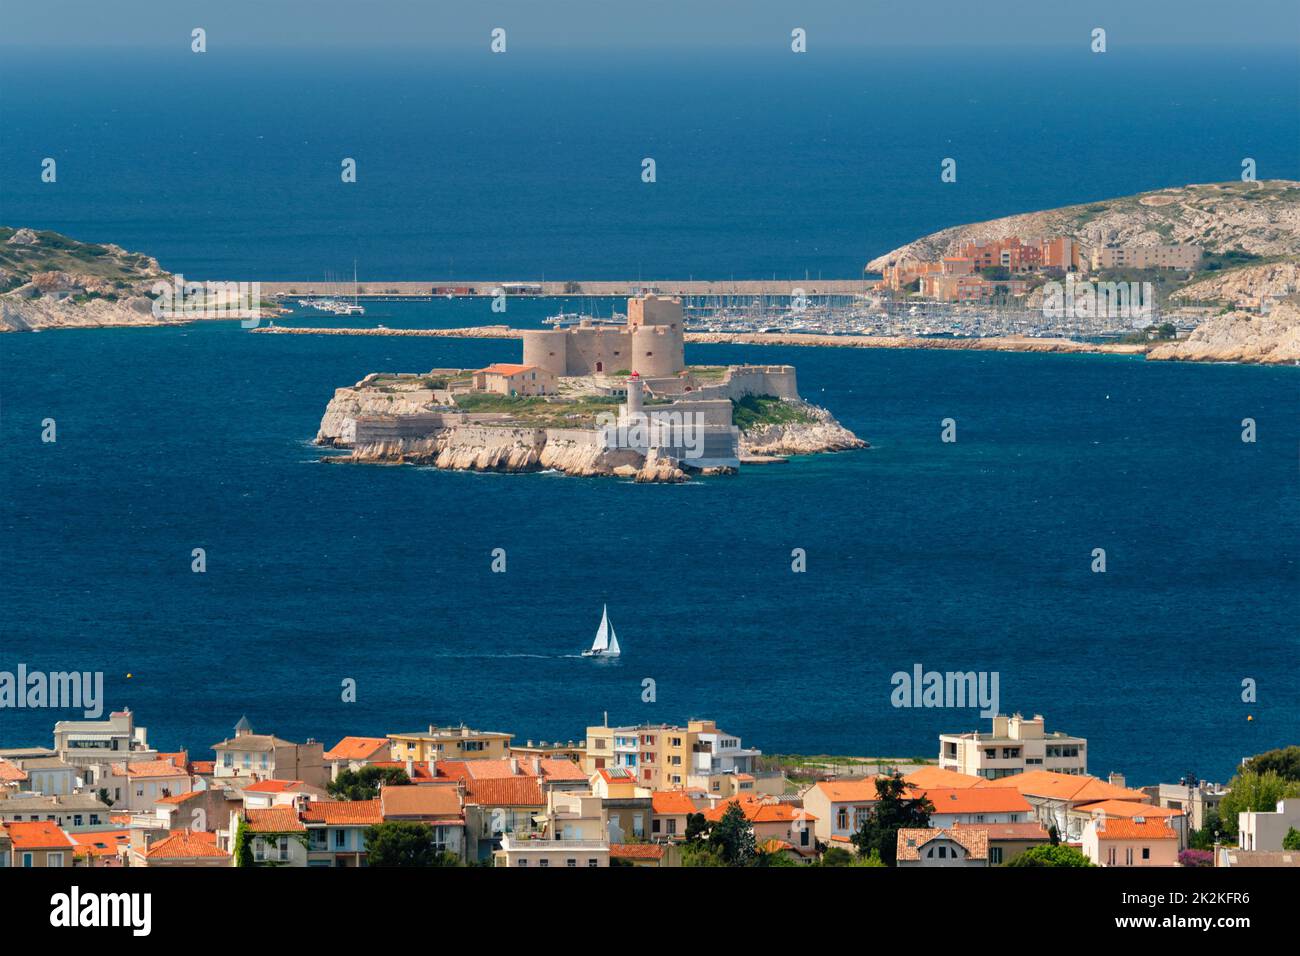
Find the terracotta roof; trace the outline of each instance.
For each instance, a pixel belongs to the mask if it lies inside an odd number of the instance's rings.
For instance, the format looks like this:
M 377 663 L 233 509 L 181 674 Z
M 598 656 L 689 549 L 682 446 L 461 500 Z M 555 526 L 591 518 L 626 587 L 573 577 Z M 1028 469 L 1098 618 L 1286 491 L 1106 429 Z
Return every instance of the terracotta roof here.
M 535 365 L 531 365 L 500 363 L 495 363 L 477 371 L 485 373 L 507 375 L 512 375 L 537 368 Z
M 587 779 L 587 775 L 584 770 L 573 761 L 566 758 L 540 758 L 540 769 L 545 780 L 558 780 L 578 781 Z
M 382 809 L 379 799 L 358 801 L 313 801 L 305 807 L 302 816 L 306 823 L 323 823 L 327 825 L 376 825 L 383 822 Z
M 178 752 L 163 753 L 159 752 L 155 758 L 159 761 L 169 761 L 179 769 L 186 770 L 188 766 L 188 753 L 183 750 Z
M 449 784 L 429 784 L 425 785 L 392 786 L 381 788 L 380 797 L 384 819 L 403 818 L 463 820 L 459 787 Z
M 664 852 L 664 846 L 657 844 L 611 844 L 609 848 L 610 857 L 616 859 L 662 859 Z
M 129 829 L 73 833 L 69 835 L 80 851 L 92 856 L 102 856 L 115 857 L 119 847 L 129 846 L 130 838 L 130 833 Z
M 682 790 L 672 790 L 668 791 L 656 791 L 652 793 L 652 812 L 661 815 L 684 815 L 693 814 L 697 811 L 694 803 L 688 795 Z
M 537 777 L 528 777 L 473 779 L 466 782 L 466 802 L 482 806 L 502 806 L 543 807 L 546 801 Z
M 179 804 L 209 791 L 197 790 L 192 790 L 185 792 L 166 796 L 159 798 L 154 802 L 157 804 L 166 804 L 170 805 Z
M 172 830 L 168 836 L 156 841 L 146 849 L 146 859 L 189 858 L 224 858 L 229 859 L 230 855 L 216 846 L 215 840 L 216 836 L 213 832 L 182 830 Z
M 851 802 L 856 803 L 877 801 L 879 797 L 875 781 L 888 778 L 882 775 L 856 780 L 845 780 L 823 781 L 816 784 L 816 788 L 832 802 Z
M 7 782 L 20 782 L 28 779 L 28 773 L 16 765 L 4 759 L 0 759 L 0 781 Z
M 381 738 L 354 736 L 348 736 L 343 738 L 332 748 L 324 753 L 324 760 L 329 761 L 360 760 L 373 757 L 376 752 L 380 750 L 387 752 L 390 747 L 390 741 L 386 738 Z
M 1050 838 L 1048 833 L 1038 822 L 1027 822 L 992 824 L 965 824 L 957 821 L 952 828 L 961 830 L 974 829 L 981 829 L 987 831 L 989 841 L 1010 840 L 1039 840 L 1046 841 Z
M 800 820 L 811 822 L 817 820 L 816 816 L 808 813 L 801 808 L 785 804 L 764 802 L 750 798 L 732 800 L 718 805 L 705 813 L 706 820 L 710 822 L 720 821 L 730 805 L 735 804 L 739 806 L 749 822 L 756 823 L 782 822 Z
M 1162 820 L 1145 821 L 1141 818 L 1132 819 L 1122 818 L 1106 818 L 1104 822 L 1104 829 L 1099 826 L 1097 830 L 1098 840 L 1136 840 L 1159 839 L 1176 839 L 1179 834 Z
M 72 847 L 76 845 L 65 832 L 53 821 L 33 821 L 29 822 L 12 822 L 4 825 L 10 836 L 14 850 L 57 849 Z
M 897 836 L 897 859 L 904 861 L 917 860 L 921 858 L 920 851 L 931 842 L 938 839 L 947 839 L 959 844 L 966 849 L 970 857 L 977 860 L 988 860 L 988 833 L 983 827 L 955 828 L 904 828 L 899 830 Z
M 986 780 L 980 785 L 985 788 L 1009 788 L 1018 790 L 1021 794 L 1076 803 L 1088 803 L 1111 799 L 1144 802 L 1147 798 L 1146 793 L 1115 786 L 1092 776 L 1064 774 L 1048 771 L 1030 771 L 992 780 Z
M 936 813 L 1031 813 L 1032 807 L 1018 791 L 1006 789 L 971 788 L 959 789 L 935 789 L 924 790 L 925 795 L 934 806 Z
M 246 792 L 265 793 L 283 793 L 287 791 L 293 791 L 306 786 L 303 781 L 289 780 L 264 779 L 243 788 Z
M 919 788 L 940 788 L 963 789 L 979 786 L 986 782 L 983 778 L 978 776 L 962 774 L 958 772 L 935 766 L 926 766 L 903 776 L 905 781 Z
M 125 769 L 127 777 L 154 777 L 189 776 L 182 767 L 178 767 L 173 761 L 160 759 L 126 764 Z
M 215 761 L 191 761 L 190 766 L 192 772 L 196 774 L 211 774 L 215 772 Z
M 628 783 L 637 784 L 637 777 L 635 771 L 629 768 L 623 767 L 616 767 L 612 768 L 601 768 L 596 771 L 596 775 L 598 775 L 608 783 Z
M 1092 814 L 1100 812 L 1108 817 L 1130 817 L 1140 816 L 1152 818 L 1174 817 L 1183 816 L 1182 811 L 1133 801 L 1117 800 L 1104 800 L 1075 806 L 1075 810 Z
M 764 853 L 769 854 L 789 850 L 794 850 L 793 845 L 786 841 L 775 838 L 771 838 L 760 845 L 757 849 Z
M 414 762 L 411 770 L 408 774 L 409 779 L 415 783 L 425 783 L 432 782 L 435 778 L 431 775 L 426 762 Z M 406 761 L 373 761 L 372 766 L 383 768 L 392 768 L 406 770 Z
M 262 809 L 248 809 L 244 811 L 249 830 L 254 833 L 280 833 L 301 831 L 305 828 L 298 815 L 297 808 L 288 806 L 279 806 Z

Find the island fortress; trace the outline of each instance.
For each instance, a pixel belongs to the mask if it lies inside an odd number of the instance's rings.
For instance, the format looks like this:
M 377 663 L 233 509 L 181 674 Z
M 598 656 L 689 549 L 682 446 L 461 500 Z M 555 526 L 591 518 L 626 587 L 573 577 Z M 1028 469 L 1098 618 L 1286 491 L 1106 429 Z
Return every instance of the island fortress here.
M 587 319 L 574 328 L 523 332 L 523 364 L 534 366 L 556 376 L 587 376 L 622 370 L 638 372 L 644 380 L 677 375 L 685 369 L 684 350 L 684 318 L 680 299 L 651 295 L 628 300 L 627 319 L 624 325 L 595 324 Z
M 691 474 L 733 474 L 743 463 L 777 462 L 785 456 L 865 447 L 865 443 L 835 421 L 829 412 L 800 400 L 792 365 L 689 366 L 685 363 L 682 301 L 653 294 L 628 300 L 626 322 L 612 323 L 585 318 L 569 328 L 524 331 L 522 364 L 497 363 L 480 369 L 436 369 L 426 373 L 373 373 L 352 387 L 337 390 L 324 415 L 316 443 L 352 450 L 348 456 L 328 456 L 327 461 L 431 464 L 439 468 L 490 471 L 558 470 L 571 475 L 632 477 L 639 481 L 683 481 Z

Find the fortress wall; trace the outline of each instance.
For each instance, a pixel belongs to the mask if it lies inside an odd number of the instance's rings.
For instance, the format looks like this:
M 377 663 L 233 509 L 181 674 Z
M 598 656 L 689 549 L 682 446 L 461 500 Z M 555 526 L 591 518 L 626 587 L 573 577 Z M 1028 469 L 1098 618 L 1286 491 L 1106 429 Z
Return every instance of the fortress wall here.
M 681 327 L 677 326 L 659 326 L 639 327 L 632 333 L 633 369 L 645 378 L 668 377 L 684 369 L 684 340 Z
M 578 328 L 565 332 L 568 337 L 568 375 L 587 375 L 595 373 L 599 364 L 601 372 L 610 373 L 624 369 L 632 370 L 632 337 L 626 330 L 603 328 Z
M 535 331 L 529 330 L 523 332 L 523 349 L 522 364 L 534 365 L 554 375 L 562 376 L 567 374 L 567 334 L 561 330 L 551 330 Z
M 545 430 L 545 438 L 548 443 L 564 443 L 583 447 L 600 448 L 604 447 L 599 430 L 594 429 L 558 428 Z
M 732 368 L 727 381 L 716 385 L 703 386 L 689 394 L 703 399 L 714 399 L 718 398 L 739 399 L 749 395 L 769 395 L 783 399 L 795 400 L 799 398 L 795 368 L 791 366 L 737 366 Z
M 359 445 L 406 439 L 426 438 L 459 422 L 464 416 L 432 413 L 422 414 L 386 416 L 363 416 L 356 418 L 353 441 Z

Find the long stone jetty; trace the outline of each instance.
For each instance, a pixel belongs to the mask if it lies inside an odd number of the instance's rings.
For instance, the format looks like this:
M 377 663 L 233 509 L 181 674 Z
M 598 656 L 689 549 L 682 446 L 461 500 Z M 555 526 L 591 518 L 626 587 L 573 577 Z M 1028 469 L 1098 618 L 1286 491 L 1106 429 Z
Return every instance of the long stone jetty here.
M 939 338 L 908 336 L 841 335 L 807 333 L 697 332 L 685 334 L 685 342 L 697 344 L 729 344 L 775 346 L 973 350 L 1063 353 L 1143 354 L 1153 346 L 1149 343 L 1093 343 L 1060 338 L 1040 338 L 1021 336 L 995 336 L 975 338 Z M 341 335 L 521 339 L 524 330 L 495 324 L 491 326 L 448 329 L 318 328 L 284 326 L 265 326 L 252 330 L 259 333 L 301 335 Z
M 355 290 L 362 296 L 429 296 L 433 290 L 463 290 L 457 293 L 490 296 L 500 288 L 512 293 L 525 285 L 532 294 L 547 296 L 626 296 L 651 292 L 666 295 L 706 296 L 711 295 L 790 295 L 797 289 L 808 295 L 868 293 L 875 282 L 859 278 L 826 278 L 739 280 L 674 279 L 668 280 L 481 280 L 459 279 L 408 281 L 364 280 L 355 285 L 350 281 L 297 280 L 293 281 L 260 281 L 261 292 L 266 295 L 352 296 Z

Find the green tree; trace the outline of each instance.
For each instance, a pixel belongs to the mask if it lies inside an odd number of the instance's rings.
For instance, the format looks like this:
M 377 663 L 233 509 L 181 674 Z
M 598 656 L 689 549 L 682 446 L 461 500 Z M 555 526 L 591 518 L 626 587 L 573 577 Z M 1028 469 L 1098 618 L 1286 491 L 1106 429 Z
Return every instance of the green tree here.
M 685 844 L 682 849 L 682 865 L 686 867 L 724 867 L 728 865 L 720 853 L 705 842 L 698 842 Z
M 1277 802 L 1287 798 L 1300 796 L 1300 782 L 1286 780 L 1272 769 L 1261 773 L 1245 770 L 1236 775 L 1229 783 L 1229 792 L 1220 800 L 1219 811 L 1224 833 L 1234 838 L 1238 830 L 1238 813 L 1254 811 L 1275 811 Z
M 234 849 L 235 865 L 239 867 L 253 867 L 254 861 L 251 846 L 251 837 L 245 820 L 241 817 L 238 821 Z
M 1300 851 L 1300 832 L 1294 827 L 1290 827 L 1283 839 L 1282 846 L 1283 850 L 1292 851 Z
M 1193 849 L 1209 849 L 1213 847 L 1217 834 L 1222 833 L 1223 829 L 1219 813 L 1215 808 L 1206 811 L 1201 829 L 1191 831 L 1188 838 L 1189 847 Z
M 700 812 L 687 815 L 685 834 L 685 841 L 689 844 L 700 842 L 707 836 L 709 828 L 704 814 Z
M 1009 867 L 1073 867 L 1082 868 L 1096 866 L 1082 852 L 1070 846 L 1045 844 L 1033 847 L 1004 864 Z
M 852 866 L 854 859 L 853 854 L 841 847 L 830 847 L 821 854 L 820 865 L 824 867 L 845 867 Z
M 338 800 L 355 801 L 375 799 L 378 795 L 381 786 L 409 785 L 411 781 L 403 768 L 395 767 L 379 767 L 367 764 L 358 771 L 345 770 L 327 784 L 326 788 L 330 795 Z
M 747 866 L 753 862 L 756 854 L 756 847 L 753 829 L 737 801 L 731 801 L 720 819 L 709 829 L 708 844 L 719 852 L 728 866 Z
M 866 857 L 874 852 L 888 866 L 894 866 L 896 862 L 898 830 L 906 828 L 928 828 L 933 806 L 924 795 L 914 799 L 906 796 L 909 786 L 899 772 L 895 771 L 891 776 L 878 778 L 876 784 L 878 799 L 851 840 L 860 855 Z
M 458 861 L 454 855 L 437 851 L 434 845 L 434 834 L 431 826 L 421 823 L 396 821 L 383 823 L 369 827 L 366 832 L 367 861 L 371 867 L 433 867 L 457 865 Z
M 1284 779 L 1290 781 L 1300 781 L 1300 745 L 1292 745 L 1287 747 L 1273 750 L 1255 756 L 1246 761 L 1245 769 L 1256 773 L 1275 772 Z

